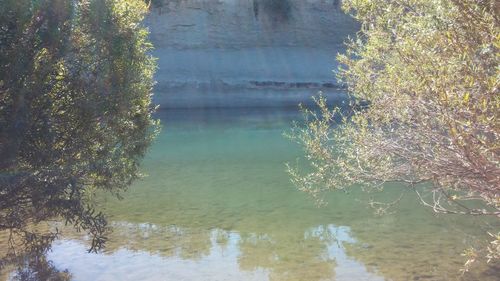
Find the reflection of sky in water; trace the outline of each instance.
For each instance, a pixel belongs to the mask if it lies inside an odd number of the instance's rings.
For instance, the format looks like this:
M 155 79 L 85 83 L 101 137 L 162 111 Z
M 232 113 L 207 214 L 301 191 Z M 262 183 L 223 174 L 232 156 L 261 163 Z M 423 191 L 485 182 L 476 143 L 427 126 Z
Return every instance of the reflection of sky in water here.
M 210 251 L 198 259 L 185 259 L 178 255 L 167 257 L 145 251 L 135 251 L 123 247 L 110 253 L 102 254 L 85 254 L 86 246 L 77 240 L 62 240 L 55 244 L 49 257 L 58 268 L 67 268 L 73 275 L 75 280 L 128 280 L 247 280 L 269 280 L 270 269 L 264 268 L 257 268 L 251 271 L 241 270 L 238 261 L 241 254 L 240 248 L 241 238 L 239 234 L 220 230 L 211 230 L 210 235 Z M 363 264 L 349 257 L 342 246 L 346 243 L 356 243 L 355 239 L 351 237 L 349 228 L 344 226 L 327 225 L 309 229 L 304 234 L 304 239 L 317 238 L 327 246 L 327 254 L 322 258 L 327 262 L 334 264 L 332 275 L 337 280 L 385 280 L 372 273 L 368 272 Z M 163 228 L 155 225 L 145 224 L 132 225 L 123 222 L 122 227 L 139 229 L 145 239 Z M 169 227 L 168 231 L 174 231 L 182 234 L 182 229 Z M 266 237 L 258 237 L 254 235 L 252 239 L 273 239 Z
M 237 245 L 238 235 L 230 234 L 227 246 L 222 248 L 213 241 L 210 254 L 198 260 L 183 259 L 179 257 L 167 257 L 143 251 L 133 251 L 122 248 L 110 254 L 85 254 L 86 246 L 74 240 L 58 242 L 49 256 L 58 267 L 68 268 L 73 275 L 75 280 L 158 280 L 266 280 L 267 273 L 263 270 L 258 270 L 254 272 L 243 272 L 239 270 L 237 259 L 239 253 Z
M 328 252 L 329 258 L 336 261 L 335 274 L 335 280 L 341 281 L 346 280 L 357 280 L 361 281 L 366 280 L 372 280 L 377 281 L 385 279 L 370 272 L 368 272 L 364 264 L 357 261 L 351 257 L 349 257 L 345 250 L 344 245 L 345 243 L 351 244 L 356 243 L 356 240 L 351 236 L 349 227 L 343 226 L 338 227 L 334 225 L 330 225 L 326 226 L 319 226 L 311 231 L 310 235 L 314 236 L 325 237 L 324 232 L 333 234 L 333 239 L 325 239 L 328 246 Z M 330 235 L 326 236 L 330 238 Z

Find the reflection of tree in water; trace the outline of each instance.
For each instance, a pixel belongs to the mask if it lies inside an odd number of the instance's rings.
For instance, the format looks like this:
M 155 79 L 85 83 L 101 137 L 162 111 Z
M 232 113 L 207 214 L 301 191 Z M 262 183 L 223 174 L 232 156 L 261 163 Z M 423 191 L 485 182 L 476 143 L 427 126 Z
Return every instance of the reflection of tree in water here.
M 241 270 L 252 271 L 261 268 L 269 270 L 269 280 L 319 280 L 330 279 L 334 277 L 335 261 L 328 257 L 327 248 L 327 242 L 320 237 L 294 233 L 282 232 L 268 235 L 243 234 L 239 243 L 241 255 L 238 260 Z
M 464 219 L 447 216 L 436 218 L 433 214 L 417 208 L 411 198 L 405 198 L 401 203 L 401 208 L 392 214 L 373 219 L 373 210 L 342 206 L 338 201 L 336 206 L 353 213 L 358 212 L 357 219 L 337 218 L 338 225 L 349 225 L 350 231 L 356 239 L 356 243 L 350 243 L 336 233 L 335 228 L 321 227 L 311 229 L 308 223 L 301 224 L 293 223 L 285 225 L 277 223 L 277 217 L 247 219 L 229 229 L 238 234 L 239 265 L 241 270 L 252 271 L 260 268 L 268 271 L 272 280 L 319 280 L 333 277 L 338 264 L 328 251 L 329 247 L 339 242 L 342 249 L 347 257 L 364 265 L 369 272 L 381 274 L 389 280 L 411 280 L 415 278 L 434 280 L 457 279 L 464 259 L 459 255 L 466 246 L 465 238 L 475 233 L 466 234 L 459 231 L 462 225 L 467 225 L 466 229 L 473 229 L 471 222 Z M 230 231 L 220 230 L 209 230 L 208 225 L 215 225 L 208 215 L 206 228 L 193 226 L 182 228 L 147 226 L 135 227 L 114 226 L 115 231 L 109 242 L 108 249 L 112 251 L 124 247 L 156 253 L 165 256 L 178 256 L 184 259 L 199 259 L 210 254 L 218 246 L 226 247 Z M 481 268 L 464 276 L 462 280 L 496 280 L 500 270 L 493 268 Z M 312 221 L 308 218 L 299 221 Z M 388 196 L 386 192 L 379 196 Z M 480 228 L 477 233 L 484 233 Z M 409 210 L 414 215 L 408 215 Z
M 46 253 L 50 250 L 52 242 L 56 236 L 52 235 L 39 235 L 37 231 L 29 232 L 30 237 L 24 238 L 14 236 L 6 230 L 0 233 L 0 267 L 0 280 L 23 281 L 43 281 L 47 280 L 56 281 L 64 281 L 71 280 L 71 274 L 66 270 L 58 270 L 46 257 Z M 48 227 L 40 225 L 41 230 Z M 22 241 L 22 244 L 18 244 L 18 241 Z
M 450 232 L 448 236 L 438 232 L 442 228 L 435 222 L 429 221 L 427 228 L 411 233 L 401 230 L 405 228 L 416 229 L 419 223 L 410 220 L 400 221 L 396 216 L 387 216 L 374 220 L 352 222 L 350 227 L 337 227 L 333 225 L 322 225 L 313 228 L 305 226 L 291 225 L 287 228 L 271 227 L 257 234 L 250 229 L 235 231 L 197 227 L 188 228 L 150 224 L 118 223 L 113 224 L 114 231 L 109 238 L 105 255 L 112 255 L 122 249 L 145 252 L 164 257 L 173 257 L 193 261 L 200 261 L 218 253 L 223 256 L 226 250 L 238 252 L 237 261 L 240 270 L 248 272 L 262 271 L 267 272 L 270 280 L 322 280 L 334 278 L 341 268 L 346 269 L 346 260 L 358 262 L 360 268 L 349 268 L 354 273 L 363 270 L 383 276 L 390 280 L 412 280 L 416 278 L 431 280 L 441 280 L 456 279 L 461 260 L 457 249 L 455 258 L 449 259 L 454 254 L 449 252 L 461 237 Z M 43 274 L 59 274 L 42 258 L 39 263 L 24 267 L 23 276 L 35 276 L 34 271 Z M 490 268 L 490 273 L 482 270 L 475 275 L 467 274 L 463 280 L 495 280 L 499 273 Z M 82 240 L 79 233 L 72 233 L 63 229 L 66 238 Z M 351 233 L 355 233 L 356 241 L 351 237 Z M 34 278 L 18 280 L 38 280 Z
M 123 222 L 115 222 L 112 226 L 114 230 L 110 235 L 105 254 L 112 254 L 124 248 L 134 251 L 143 251 L 154 255 L 179 258 L 185 260 L 201 261 L 213 255 L 224 254 L 226 250 L 238 252 L 237 262 L 241 271 L 252 272 L 260 269 L 268 273 L 271 280 L 315 280 L 330 279 L 341 272 L 346 258 L 350 261 L 358 261 L 363 270 L 385 276 L 388 280 L 412 280 L 416 278 L 432 280 L 454 280 L 459 274 L 458 270 L 463 263 L 460 253 L 465 247 L 457 247 L 467 234 L 452 230 L 461 228 L 472 229 L 471 221 L 445 216 L 437 218 L 431 213 L 417 208 L 411 198 L 405 198 L 401 204 L 401 208 L 393 214 L 375 218 L 371 209 L 361 208 L 346 201 L 335 202 L 335 209 L 343 211 L 334 216 L 332 211 L 321 209 L 328 217 L 323 217 L 316 212 L 301 211 L 296 213 L 292 210 L 285 208 L 278 212 L 269 213 L 264 217 L 242 211 L 245 217 L 232 216 L 225 219 L 217 209 L 213 210 L 203 208 L 203 217 L 196 212 L 183 219 L 177 212 L 173 217 L 162 218 L 151 224 L 125 222 L 133 220 L 130 215 L 121 217 Z M 463 280 L 497 280 L 499 271 L 478 269 L 476 275 L 466 274 Z M 82 240 L 81 235 L 58 226 L 64 232 L 64 238 Z M 338 225 L 350 225 L 347 232 L 341 226 L 339 233 L 328 223 L 333 221 Z M 166 225 L 166 221 L 175 221 L 179 226 Z M 348 240 L 348 236 L 355 236 L 356 242 Z M 191 205 L 202 206 L 201 202 L 195 202 Z M 293 222 L 288 221 L 289 216 L 294 218 Z M 389 196 L 386 192 L 379 196 Z M 313 224 L 321 227 L 311 228 Z M 142 217 L 137 221 L 146 221 Z M 480 228 L 477 233 L 484 233 Z M 125 210 L 119 210 L 126 215 Z
M 318 235 L 304 234 L 304 230 L 292 231 L 278 231 L 270 234 L 258 235 L 250 233 L 240 233 L 240 239 L 238 243 L 240 254 L 238 261 L 241 270 L 252 271 L 259 268 L 268 269 L 270 273 L 270 280 L 320 280 L 334 276 L 335 262 L 327 256 L 327 244 L 332 238 L 325 233 Z M 115 230 L 109 240 L 106 251 L 111 253 L 125 247 L 131 250 L 144 251 L 166 257 L 177 257 L 187 260 L 198 260 L 210 254 L 214 247 L 219 247 L 222 251 L 227 247 L 230 235 L 228 231 L 217 229 L 211 230 L 179 228 L 173 226 L 165 227 L 143 224 L 122 224 L 113 226 Z
M 29 254 L 18 258 L 20 259 L 18 261 L 16 264 L 16 269 L 13 274 L 10 280 L 15 281 L 43 281 L 47 280 L 54 281 L 67 281 L 71 280 L 71 274 L 66 270 L 61 271 L 57 269 L 51 262 L 46 259 L 45 254 Z
M 41 280 L 67 280 L 66 277 L 69 278 L 68 272 L 58 272 L 50 262 L 46 260 L 45 255 L 50 249 L 52 242 L 57 236 L 56 232 L 51 232 L 47 224 L 41 223 L 35 226 L 31 226 L 28 231 L 7 231 L 9 230 L 0 231 L 0 280 L 24 280 L 30 281 Z M 8 279 L 6 274 L 12 271 L 12 278 Z
M 334 275 L 335 261 L 328 254 L 328 244 L 334 240 L 334 235 L 328 232 L 316 233 L 302 229 L 289 229 L 285 231 L 278 229 L 268 234 L 259 235 L 251 233 L 241 233 L 237 234 L 221 229 L 181 228 L 174 226 L 162 226 L 147 224 L 120 223 L 113 225 L 114 230 L 106 246 L 106 254 L 110 254 L 124 248 L 135 251 L 144 251 L 166 257 L 178 257 L 185 260 L 199 260 L 210 255 L 212 251 L 225 251 L 229 244 L 230 236 L 238 238 L 237 247 L 240 254 L 237 261 L 242 271 L 253 271 L 259 269 L 269 270 L 269 280 L 316 280 L 331 279 Z M 65 237 L 78 238 L 78 234 L 65 233 Z
M 152 224 L 140 224 L 120 223 L 113 226 L 114 230 L 115 229 L 106 245 L 106 253 L 111 253 L 118 250 L 123 247 L 136 251 L 146 251 L 152 254 L 158 254 L 165 257 L 170 257 L 177 256 L 183 259 L 190 260 L 198 260 L 210 254 L 212 243 L 212 231 L 200 229 L 193 229 L 181 228 L 174 226 L 160 226 Z

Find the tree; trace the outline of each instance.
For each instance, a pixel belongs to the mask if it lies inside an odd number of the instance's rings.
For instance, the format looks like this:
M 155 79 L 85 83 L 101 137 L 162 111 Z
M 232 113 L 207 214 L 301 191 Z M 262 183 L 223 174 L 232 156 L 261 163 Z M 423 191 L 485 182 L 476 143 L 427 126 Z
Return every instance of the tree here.
M 57 234 L 50 231 L 38 231 L 33 226 L 51 219 L 59 219 L 89 233 L 92 238 L 92 250 L 102 246 L 108 228 L 104 214 L 96 211 L 91 197 L 98 189 L 118 194 L 139 176 L 138 165 L 156 133 L 158 122 L 152 118 L 153 108 L 151 102 L 155 62 L 149 53 L 152 47 L 147 37 L 148 32 L 140 23 L 148 8 L 142 0 L 0 0 L 0 231 L 11 231 L 10 246 L 14 249 L 20 245 L 32 247 L 46 246 Z
M 289 167 L 293 182 L 301 189 L 320 199 L 323 191 L 347 189 L 355 184 L 361 184 L 367 188 L 381 189 L 384 183 L 393 182 L 404 183 L 408 189 L 415 192 L 422 203 L 437 212 L 490 216 L 500 218 L 500 127 L 499 62 L 500 34 L 498 1 L 482 0 L 400 0 L 383 1 L 362 0 L 345 0 L 342 7 L 363 24 L 355 39 L 349 41 L 347 53 L 337 56 L 343 65 L 338 74 L 352 96 L 351 108 L 357 109 L 349 114 L 339 108 L 329 109 L 324 98 L 318 98 L 319 112 L 306 110 L 307 124 L 303 127 L 297 127 L 294 138 L 304 146 L 313 171 L 303 174 L 297 168 Z M 500 235 L 495 235 L 485 254 L 489 260 L 500 259 Z M 422 189 L 422 184 L 432 187 Z

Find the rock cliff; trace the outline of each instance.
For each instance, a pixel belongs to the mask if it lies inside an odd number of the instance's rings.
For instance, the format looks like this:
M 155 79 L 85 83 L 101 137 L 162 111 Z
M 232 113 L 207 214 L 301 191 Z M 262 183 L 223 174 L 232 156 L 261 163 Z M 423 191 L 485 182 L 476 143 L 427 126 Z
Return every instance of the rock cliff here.
M 341 11 L 338 0 L 165 0 L 155 3 L 145 22 L 151 33 L 151 39 L 156 47 L 154 54 L 158 59 L 159 68 L 157 75 L 156 102 L 164 108 L 173 107 L 280 106 L 293 106 L 320 90 L 333 93 L 338 87 L 333 71 L 337 68 L 335 60 L 336 53 L 343 51 L 343 42 L 358 29 L 357 23 Z

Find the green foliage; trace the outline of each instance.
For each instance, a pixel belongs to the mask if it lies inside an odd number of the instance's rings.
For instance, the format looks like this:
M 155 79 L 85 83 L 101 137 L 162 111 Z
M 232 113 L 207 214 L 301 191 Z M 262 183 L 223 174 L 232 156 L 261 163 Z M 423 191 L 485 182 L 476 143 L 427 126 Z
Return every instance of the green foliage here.
M 100 247 L 105 240 L 106 220 L 102 213 L 94 211 L 91 195 L 97 190 L 105 190 L 118 194 L 139 176 L 138 170 L 139 162 L 156 134 L 158 122 L 152 118 L 151 99 L 155 61 L 148 53 L 152 47 L 147 37 L 149 32 L 140 24 L 147 9 L 146 3 L 138 0 L 0 0 L 0 230 L 11 230 L 22 244 L 35 236 L 30 226 L 54 218 L 60 218 L 89 233 L 93 239 L 92 250 Z M 13 238 L 11 246 L 16 244 Z
M 144 0 L 144 1 L 148 6 L 152 6 L 151 5 L 156 8 L 160 8 L 164 6 L 168 0 L 167 1 L 165 0 Z
M 344 117 L 340 123 L 335 123 L 333 117 L 339 110 L 330 111 L 323 98 L 319 99 L 320 115 L 309 114 L 307 127 L 299 128 L 294 137 L 303 144 L 313 169 L 311 173 L 302 176 L 297 169 L 290 169 L 293 180 L 301 189 L 318 197 L 323 191 L 345 189 L 354 184 L 379 189 L 387 182 L 402 182 L 416 192 L 422 203 L 437 212 L 463 214 L 500 216 L 500 137 L 499 52 L 500 44 L 499 5 L 494 1 L 466 0 L 407 0 L 397 1 L 345 0 L 342 6 L 363 24 L 357 37 L 349 42 L 347 53 L 337 57 L 344 67 L 340 70 L 340 78 L 347 84 L 349 92 L 356 101 L 369 101 L 370 106 L 354 113 L 350 118 Z M 414 187 L 419 183 L 432 183 L 431 194 L 422 194 Z M 470 201 L 483 202 L 482 207 L 471 207 Z M 498 252 L 487 254 L 490 259 L 498 257 Z M 498 251 L 498 247 L 488 247 Z

